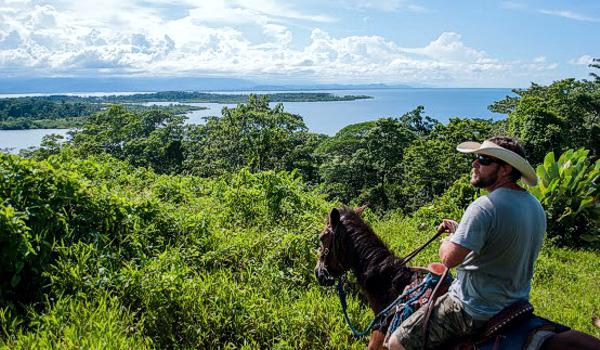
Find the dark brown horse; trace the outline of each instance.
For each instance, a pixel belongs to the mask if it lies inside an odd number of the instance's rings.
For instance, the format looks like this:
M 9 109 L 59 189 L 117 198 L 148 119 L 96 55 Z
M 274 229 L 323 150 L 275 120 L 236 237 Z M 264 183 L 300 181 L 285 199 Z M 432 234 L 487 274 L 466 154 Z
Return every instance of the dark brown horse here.
M 345 207 L 339 209 L 335 208 L 330 212 L 327 225 L 319 237 L 321 242 L 319 258 L 314 272 L 320 285 L 329 286 L 334 284 L 336 279 L 348 271 L 352 271 L 373 312 L 377 314 L 397 298 L 411 280 L 413 276 L 413 270 L 403 264 L 403 260 L 394 255 L 361 218 L 362 208 L 353 209 Z M 570 330 L 552 336 L 544 342 L 542 350 L 565 349 L 600 350 L 600 340 L 594 337 L 577 331 Z M 377 349 L 383 349 L 383 340 L 387 329 L 377 329 L 372 332 L 368 348 L 372 350 Z

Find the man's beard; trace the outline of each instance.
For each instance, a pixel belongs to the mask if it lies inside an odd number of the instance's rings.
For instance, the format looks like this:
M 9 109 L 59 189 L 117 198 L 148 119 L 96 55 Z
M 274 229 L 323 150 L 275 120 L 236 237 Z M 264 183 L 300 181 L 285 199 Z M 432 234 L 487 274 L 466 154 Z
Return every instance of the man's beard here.
M 497 173 L 493 172 L 486 177 L 482 177 L 481 174 L 474 180 L 473 179 L 470 181 L 471 185 L 477 188 L 486 188 L 494 184 L 497 180 Z

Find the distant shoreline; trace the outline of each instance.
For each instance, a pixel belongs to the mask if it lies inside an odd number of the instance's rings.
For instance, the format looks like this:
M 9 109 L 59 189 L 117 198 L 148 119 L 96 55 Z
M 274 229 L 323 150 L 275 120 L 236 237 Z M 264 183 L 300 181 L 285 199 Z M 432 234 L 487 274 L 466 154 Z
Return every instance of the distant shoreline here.
M 260 94 L 266 94 L 270 92 L 283 93 L 287 92 L 294 93 L 307 92 L 343 91 L 396 90 L 505 90 L 522 89 L 513 87 L 344 87 L 328 88 L 324 87 L 306 88 L 265 88 L 256 89 L 215 89 L 205 90 L 201 89 L 195 90 L 158 90 L 154 91 L 148 90 L 133 90 L 111 91 L 107 90 L 97 91 L 71 91 L 33 92 L 0 92 L 0 99 L 7 98 L 34 97 L 61 96 L 94 97 L 111 96 L 111 95 L 120 96 L 127 96 L 139 94 L 152 94 L 171 91 L 194 92 L 212 94 L 226 94 L 230 93 L 245 94 L 255 93 Z
M 122 104 L 133 112 L 145 112 L 149 110 L 159 110 L 177 115 L 185 114 L 191 111 L 206 109 L 206 107 L 186 105 L 190 103 L 204 103 L 235 104 L 247 102 L 251 93 L 245 94 L 230 94 L 178 91 L 162 91 L 164 92 L 125 94 L 121 93 L 99 94 L 86 94 L 79 96 L 74 94 L 64 95 L 59 94 L 10 97 L 0 98 L 0 130 L 47 129 L 63 128 L 67 129 L 80 127 L 85 124 L 89 116 L 102 110 L 111 104 Z M 277 93 L 255 94 L 261 97 L 266 97 L 271 102 L 331 102 L 350 101 L 373 98 L 365 95 L 337 95 L 327 92 L 281 92 Z M 146 104 L 154 102 L 172 104 L 158 106 Z

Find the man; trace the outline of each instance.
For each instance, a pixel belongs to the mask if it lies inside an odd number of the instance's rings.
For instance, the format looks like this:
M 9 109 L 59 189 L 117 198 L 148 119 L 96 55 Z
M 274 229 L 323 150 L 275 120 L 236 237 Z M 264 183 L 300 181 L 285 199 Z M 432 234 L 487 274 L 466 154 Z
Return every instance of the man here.
M 442 240 L 439 253 L 442 262 L 448 268 L 457 267 L 457 275 L 448 292 L 437 300 L 430 319 L 427 348 L 434 349 L 477 331 L 491 317 L 514 302 L 529 298 L 534 263 L 540 250 L 546 228 L 546 220 L 544 210 L 536 198 L 516 183 L 520 179 L 532 187 L 538 181 L 534 170 L 524 157 L 523 149 L 515 140 L 505 137 L 494 137 L 481 143 L 465 142 L 457 146 L 458 151 L 464 153 L 474 153 L 476 157 L 472 164 L 471 183 L 474 187 L 486 189 L 489 193 L 477 199 L 467 208 L 459 224 L 451 220 L 444 220 L 438 227 L 450 233 L 449 237 Z M 426 308 L 421 308 L 402 323 L 390 338 L 389 349 L 422 349 L 424 340 L 422 334 Z

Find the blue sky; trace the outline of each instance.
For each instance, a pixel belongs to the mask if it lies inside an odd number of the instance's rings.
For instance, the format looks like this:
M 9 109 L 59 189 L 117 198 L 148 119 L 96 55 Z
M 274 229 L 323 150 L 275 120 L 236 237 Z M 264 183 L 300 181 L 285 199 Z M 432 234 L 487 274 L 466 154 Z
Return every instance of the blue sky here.
M 181 1 L 159 0 L 48 1 L 0 0 L 0 77 L 79 77 L 142 76 L 195 77 L 210 76 L 243 78 L 266 83 L 379 83 L 448 87 L 525 87 L 532 81 L 544 84 L 567 77 L 585 78 L 591 70 L 587 66 L 593 57 L 600 57 L 600 1 L 429 1 L 395 0 L 317 1 L 237 0 Z

